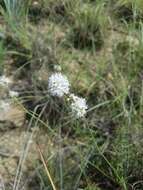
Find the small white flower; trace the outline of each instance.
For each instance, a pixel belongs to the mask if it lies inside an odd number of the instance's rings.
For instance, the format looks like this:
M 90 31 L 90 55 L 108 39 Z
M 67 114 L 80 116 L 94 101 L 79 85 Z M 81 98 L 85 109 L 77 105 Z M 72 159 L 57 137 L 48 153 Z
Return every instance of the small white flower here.
M 5 86 L 6 85 L 10 85 L 8 84 L 12 83 L 12 80 L 4 75 L 0 77 L 0 85 Z
M 70 85 L 68 80 L 66 76 L 65 76 L 60 73 L 55 73 L 51 75 L 48 82 L 48 87 L 49 93 L 53 96 L 61 97 L 65 94 L 68 94 L 69 92 L 69 87 Z
M 18 97 L 19 95 L 20 94 L 16 91 L 14 91 L 10 90 L 9 93 L 10 97 Z
M 75 94 L 71 94 L 70 97 L 72 101 L 71 104 L 71 108 L 73 115 L 77 118 L 79 118 L 84 117 L 87 111 L 88 107 L 85 99 L 74 95 Z

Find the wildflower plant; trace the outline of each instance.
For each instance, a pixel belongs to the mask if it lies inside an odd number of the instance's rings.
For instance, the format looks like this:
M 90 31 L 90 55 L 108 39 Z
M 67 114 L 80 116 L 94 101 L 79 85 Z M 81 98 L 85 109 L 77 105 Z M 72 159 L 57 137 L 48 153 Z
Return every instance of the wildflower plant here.
M 84 117 L 88 108 L 87 104 L 85 99 L 77 96 L 73 94 L 70 94 L 70 84 L 67 77 L 60 72 L 55 72 L 49 77 L 48 84 L 48 91 L 51 96 L 59 97 L 60 98 L 65 97 L 68 102 L 70 102 L 70 109 L 72 113 L 73 116 L 78 119 Z
M 85 116 L 86 112 L 86 111 L 88 108 L 86 101 L 86 99 L 73 95 L 75 94 L 70 94 L 71 102 L 71 103 L 70 107 L 73 114 L 73 116 L 75 116 L 77 118 L 81 118 Z
M 48 85 L 49 93 L 53 96 L 62 97 L 64 95 L 69 93 L 69 87 L 70 85 L 68 80 L 66 76 L 65 76 L 60 73 L 55 73 L 50 76 Z

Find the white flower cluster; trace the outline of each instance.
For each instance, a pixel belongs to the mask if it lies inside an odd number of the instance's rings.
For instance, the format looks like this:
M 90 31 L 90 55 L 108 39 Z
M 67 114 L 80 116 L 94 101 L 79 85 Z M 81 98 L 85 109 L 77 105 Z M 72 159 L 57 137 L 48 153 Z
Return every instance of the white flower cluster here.
M 64 95 L 69 93 L 69 87 L 70 85 L 68 80 L 66 76 L 65 76 L 60 73 L 55 73 L 51 75 L 49 79 L 48 87 L 49 93 L 53 96 L 62 97 Z
M 84 117 L 88 108 L 87 104 L 85 99 L 74 95 L 69 93 L 70 89 L 70 85 L 68 80 L 66 76 L 63 75 L 59 72 L 57 72 L 53 74 L 49 77 L 48 84 L 48 89 L 49 93 L 53 96 L 60 97 L 60 98 L 64 96 L 65 95 L 67 95 L 71 101 L 70 109 L 71 109 L 73 115 L 77 118 L 79 118 Z
M 87 103 L 86 105 L 86 100 L 83 98 L 76 96 L 73 94 L 71 94 L 70 97 L 72 101 L 71 105 L 71 109 L 74 116 L 78 118 L 84 117 L 88 108 Z

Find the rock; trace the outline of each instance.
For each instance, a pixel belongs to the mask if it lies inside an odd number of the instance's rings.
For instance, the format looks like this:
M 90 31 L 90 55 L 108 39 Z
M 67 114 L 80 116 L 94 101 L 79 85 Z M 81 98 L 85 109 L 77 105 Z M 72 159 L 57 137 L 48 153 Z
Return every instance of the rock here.
M 9 100 L 1 100 L 0 103 L 0 121 L 1 123 L 5 122 L 6 123 L 10 123 L 14 125 L 15 127 L 19 127 L 23 126 L 25 119 L 25 112 L 22 108 L 22 107 L 13 102 Z
M 20 159 L 23 155 L 27 156 L 22 166 L 22 173 L 21 184 L 25 184 L 25 190 L 31 190 L 41 188 L 35 182 L 36 175 L 35 170 L 36 165 L 38 169 L 42 162 L 39 163 L 40 157 L 37 147 L 36 142 L 38 142 L 40 146 L 42 152 L 47 162 L 49 159 L 48 166 L 52 174 L 55 178 L 54 174 L 59 166 L 59 156 L 61 157 L 64 164 L 63 167 L 64 174 L 66 173 L 64 180 L 67 187 L 69 184 L 69 188 L 65 188 L 65 190 L 69 189 L 73 184 L 69 183 L 72 181 L 74 184 L 79 174 L 80 170 L 78 166 L 80 163 L 80 157 L 75 154 L 75 150 L 72 150 L 75 144 L 71 139 L 70 144 L 68 138 L 63 139 L 63 147 L 58 147 L 61 140 L 58 136 L 50 138 L 48 133 L 39 129 L 34 130 L 26 131 L 22 128 L 16 128 L 16 129 L 8 131 L 4 133 L 0 133 L 0 173 L 6 185 L 6 189 L 12 189 L 7 187 L 14 182 L 18 164 Z M 29 144 L 29 149 L 27 153 L 25 143 Z M 29 141 L 29 136 L 31 138 Z M 24 148 L 24 155 L 23 153 Z M 32 186 L 29 185 L 32 184 Z
M 0 174 L 4 180 L 5 185 L 6 183 L 6 188 L 10 183 L 13 184 L 15 177 L 19 161 L 19 158 L 21 158 L 23 154 L 23 149 L 26 143 L 28 144 L 29 148 L 28 153 L 24 148 L 24 154 L 26 154 L 26 160 L 25 160 L 23 165 L 22 166 L 22 173 L 23 173 L 21 182 L 24 183 L 28 180 L 27 184 L 30 180 L 26 177 L 30 177 L 33 173 L 35 169 L 35 162 L 40 159 L 39 158 L 39 154 L 37 150 L 35 140 L 36 142 L 38 138 L 38 142 L 39 142 L 42 149 L 42 152 L 44 152 L 43 147 L 46 151 L 45 146 L 50 147 L 46 150 L 48 150 L 48 152 L 51 145 L 48 141 L 48 135 L 39 131 L 38 130 L 35 134 L 35 131 L 30 132 L 26 131 L 21 131 L 20 127 L 13 130 L 10 130 L 4 133 L 0 133 Z M 29 136 L 30 137 L 32 138 L 30 140 Z M 38 136 L 36 135 L 38 132 Z M 26 190 L 28 189 L 27 187 Z

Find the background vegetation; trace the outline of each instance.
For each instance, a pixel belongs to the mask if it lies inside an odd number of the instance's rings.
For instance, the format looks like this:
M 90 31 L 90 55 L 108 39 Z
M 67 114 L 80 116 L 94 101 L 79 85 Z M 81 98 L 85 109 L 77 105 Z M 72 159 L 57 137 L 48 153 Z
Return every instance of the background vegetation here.
M 32 135 L 36 135 L 37 140 L 40 133 L 39 130 L 48 135 L 48 140 L 45 149 L 41 152 L 44 156 L 45 162 L 40 157 L 33 160 L 33 166 L 34 176 L 27 172 L 28 177 L 33 180 L 27 182 L 28 186 L 24 186 L 25 190 L 55 190 L 51 184 L 51 180 L 57 190 L 143 190 L 143 126 L 143 0 L 38 0 L 1 0 L 0 31 L 0 71 L 1 75 L 13 76 L 15 83 L 20 95 L 15 101 L 22 106 L 26 113 L 26 119 L 28 127 L 22 130 L 32 131 Z M 67 103 L 63 100 L 54 99 L 49 96 L 47 90 L 47 83 L 48 77 L 53 69 L 53 65 L 60 65 L 64 74 L 68 76 L 69 80 L 72 85 L 72 91 L 86 98 L 89 106 L 88 112 L 86 118 L 81 120 L 77 120 L 66 113 L 68 109 Z M 20 161 L 12 188 L 6 183 L 6 189 L 21 190 L 21 164 L 24 162 Z M 27 147 L 33 136 L 28 137 L 28 142 L 25 146 L 23 155 L 21 155 L 20 160 L 27 156 Z M 48 170 L 52 179 L 47 175 L 46 169 L 43 165 L 46 161 Z M 35 141 L 41 146 L 38 140 Z M 38 132 L 33 130 L 38 128 Z

